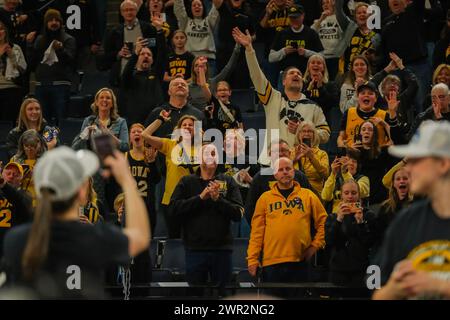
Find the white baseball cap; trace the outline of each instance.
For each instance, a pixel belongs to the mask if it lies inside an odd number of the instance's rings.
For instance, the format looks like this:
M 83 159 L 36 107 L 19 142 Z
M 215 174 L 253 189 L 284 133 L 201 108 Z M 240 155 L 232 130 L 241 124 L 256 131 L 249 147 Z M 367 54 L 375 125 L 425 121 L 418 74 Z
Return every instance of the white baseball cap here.
M 413 158 L 433 157 L 446 158 L 450 158 L 450 122 L 446 121 L 435 121 L 427 120 L 429 121 L 424 121 L 415 134 L 408 145 L 391 146 L 389 149 L 389 153 L 400 158 L 404 157 Z
M 67 200 L 74 196 L 82 184 L 99 169 L 99 160 L 96 154 L 90 151 L 86 150 L 75 151 L 67 146 L 62 146 L 46 152 L 38 161 L 33 171 L 33 177 L 37 196 L 40 197 L 40 192 L 42 188 L 50 188 L 54 193 L 53 200 Z

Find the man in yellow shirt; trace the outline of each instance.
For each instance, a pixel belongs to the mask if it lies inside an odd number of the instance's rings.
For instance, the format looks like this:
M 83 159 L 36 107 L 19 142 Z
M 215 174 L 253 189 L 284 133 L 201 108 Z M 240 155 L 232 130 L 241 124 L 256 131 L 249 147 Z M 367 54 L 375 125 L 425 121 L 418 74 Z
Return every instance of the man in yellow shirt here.
M 255 276 L 260 263 L 259 257 L 263 251 L 262 268 L 262 279 L 266 282 L 294 282 L 307 281 L 307 261 L 321 248 L 325 246 L 324 235 L 324 226 L 327 216 L 326 212 L 320 200 L 312 191 L 300 187 L 298 183 L 294 181 L 294 170 L 292 161 L 287 158 L 281 158 L 275 162 L 275 177 L 277 181 L 270 191 L 266 192 L 258 199 L 252 221 L 252 225 L 248 251 L 248 268 L 250 275 Z M 312 220 L 314 222 L 315 234 L 313 239 L 310 229 Z

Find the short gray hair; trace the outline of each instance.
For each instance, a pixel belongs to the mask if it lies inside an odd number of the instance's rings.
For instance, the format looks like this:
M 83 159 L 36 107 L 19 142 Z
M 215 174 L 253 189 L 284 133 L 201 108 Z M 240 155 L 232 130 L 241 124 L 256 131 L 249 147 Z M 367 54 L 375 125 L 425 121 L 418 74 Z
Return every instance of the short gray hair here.
M 449 88 L 446 84 L 442 83 L 439 83 L 433 86 L 431 91 L 432 93 L 437 90 L 440 89 L 441 89 L 446 93 L 444 94 L 449 95 Z

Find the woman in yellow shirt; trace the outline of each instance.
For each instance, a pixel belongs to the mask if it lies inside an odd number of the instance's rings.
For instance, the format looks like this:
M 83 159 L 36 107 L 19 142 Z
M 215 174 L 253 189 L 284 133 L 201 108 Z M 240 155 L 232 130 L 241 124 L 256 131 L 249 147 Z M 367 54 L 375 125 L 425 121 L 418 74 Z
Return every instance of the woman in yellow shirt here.
M 153 136 L 153 134 L 164 122 L 169 120 L 170 112 L 163 110 L 157 119 L 146 128 L 142 134 L 146 142 L 164 155 L 165 155 L 166 173 L 165 189 L 161 206 L 166 222 L 169 238 L 180 238 L 180 224 L 169 215 L 169 206 L 172 194 L 175 188 L 182 177 L 195 173 L 198 167 L 200 162 L 198 158 L 202 144 L 202 140 L 200 135 L 198 135 L 199 139 L 195 139 L 196 133 L 201 134 L 201 121 L 200 124 L 200 131 L 196 132 L 195 123 L 199 123 L 196 117 L 189 115 L 182 116 L 179 120 L 170 139 Z
M 296 145 L 293 151 L 294 153 L 294 165 L 295 169 L 303 171 L 311 185 L 319 195 L 322 191 L 324 183 L 328 176 L 329 172 L 329 162 L 327 153 L 319 148 L 320 138 L 319 139 L 314 123 L 307 121 L 303 121 L 299 126 L 296 137 Z

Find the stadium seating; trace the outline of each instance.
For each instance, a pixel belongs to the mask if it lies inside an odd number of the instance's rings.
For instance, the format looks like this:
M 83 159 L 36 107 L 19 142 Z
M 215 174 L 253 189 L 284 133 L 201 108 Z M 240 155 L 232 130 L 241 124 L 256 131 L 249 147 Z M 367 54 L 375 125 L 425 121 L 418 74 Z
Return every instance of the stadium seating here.
M 6 142 L 6 138 L 9 132 L 13 127 L 11 122 L 9 121 L 0 121 L 0 144 L 2 144 Z
M 59 138 L 60 138 L 62 144 L 69 146 L 71 146 L 73 140 L 80 131 L 83 121 L 83 119 L 75 118 L 69 118 L 65 119 L 61 119 L 59 124 L 60 134 Z

